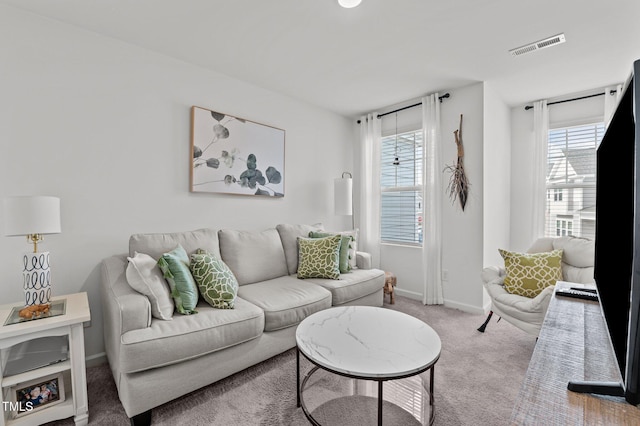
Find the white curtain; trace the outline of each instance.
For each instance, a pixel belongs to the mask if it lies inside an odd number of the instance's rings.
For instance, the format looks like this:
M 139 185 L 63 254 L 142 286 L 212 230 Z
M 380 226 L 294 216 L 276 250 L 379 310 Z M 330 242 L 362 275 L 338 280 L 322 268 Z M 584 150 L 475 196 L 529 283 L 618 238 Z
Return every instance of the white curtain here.
M 444 304 L 442 282 L 442 203 L 443 191 L 441 183 L 441 176 L 443 169 L 440 151 L 441 136 L 440 131 L 440 104 L 438 93 L 422 98 L 424 154 L 423 180 L 424 200 L 424 215 L 423 228 L 424 281 L 423 304 Z
M 608 127 L 614 112 L 622 95 L 623 85 L 619 83 L 618 85 L 605 88 L 604 101 L 604 119 L 605 127 Z M 615 90 L 615 93 L 610 93 Z
M 529 241 L 533 242 L 538 238 L 543 237 L 545 233 L 546 186 L 547 155 L 548 149 L 548 139 L 549 121 L 547 101 L 542 100 L 534 102 L 534 140 L 532 164 L 533 165 L 532 176 L 532 207 L 531 205 L 532 216 Z
M 372 267 L 379 267 L 380 263 L 380 161 L 381 128 L 377 113 L 372 113 L 360 118 L 360 140 L 355 152 L 357 168 L 356 175 L 356 182 L 359 189 L 359 210 L 356 216 L 356 225 L 359 229 L 359 249 L 372 254 Z

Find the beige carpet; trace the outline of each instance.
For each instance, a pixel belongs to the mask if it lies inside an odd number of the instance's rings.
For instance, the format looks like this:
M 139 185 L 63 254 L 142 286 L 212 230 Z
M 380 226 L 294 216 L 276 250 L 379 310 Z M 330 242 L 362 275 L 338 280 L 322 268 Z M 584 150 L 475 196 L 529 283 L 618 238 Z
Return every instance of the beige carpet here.
M 442 354 L 435 368 L 435 425 L 475 425 L 496 426 L 508 424 L 512 406 L 521 384 L 535 344 L 535 339 L 504 321 L 496 322 L 495 315 L 484 334 L 475 331 L 485 317 L 439 306 L 424 306 L 419 302 L 397 296 L 395 305 L 385 303 L 385 307 L 404 312 L 423 320 L 438 332 L 442 341 Z M 153 425 L 287 425 L 300 426 L 309 424 L 301 410 L 296 407 L 295 348 L 253 367 L 153 410 Z M 113 380 L 107 365 L 88 368 L 89 414 L 91 425 L 127 425 L 129 422 L 119 401 Z M 72 418 L 49 425 L 73 425 Z M 303 362 L 303 369 L 308 370 L 310 364 Z

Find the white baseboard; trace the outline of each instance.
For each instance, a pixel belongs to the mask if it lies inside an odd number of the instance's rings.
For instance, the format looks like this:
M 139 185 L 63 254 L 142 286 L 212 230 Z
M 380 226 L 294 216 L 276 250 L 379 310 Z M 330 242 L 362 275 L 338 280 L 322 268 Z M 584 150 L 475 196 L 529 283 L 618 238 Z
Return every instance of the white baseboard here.
M 103 364 L 108 362 L 105 351 L 100 353 L 96 354 L 85 357 L 86 368 L 87 367 L 92 367 L 98 365 Z
M 479 307 L 458 302 L 445 299 L 444 304 L 447 308 L 448 307 L 456 309 L 466 312 L 474 314 L 479 314 L 484 315 L 485 313 L 484 308 Z
M 479 307 L 444 299 L 444 306 L 475 314 L 481 314 L 483 315 L 489 312 L 490 303 L 483 308 L 479 308 Z M 393 291 L 398 295 L 422 302 L 423 298 L 421 293 L 400 289 L 396 287 Z
M 422 301 L 422 294 L 420 293 L 415 292 L 402 289 L 400 289 L 396 287 L 393 292 L 401 296 L 409 298 L 415 300 Z

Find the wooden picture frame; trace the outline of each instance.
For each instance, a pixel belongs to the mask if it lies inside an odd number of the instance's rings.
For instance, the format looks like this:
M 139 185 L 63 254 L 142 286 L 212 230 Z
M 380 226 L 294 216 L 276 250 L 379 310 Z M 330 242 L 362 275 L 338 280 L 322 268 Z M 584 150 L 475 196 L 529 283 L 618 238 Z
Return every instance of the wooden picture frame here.
M 284 173 L 285 131 L 281 129 L 192 105 L 191 112 L 190 192 L 217 193 L 284 197 Z
M 30 381 L 19 383 L 11 387 L 10 391 L 12 414 L 14 418 L 24 416 L 62 402 L 65 400 L 64 382 L 62 373 L 58 373 L 51 375 L 41 377 Z

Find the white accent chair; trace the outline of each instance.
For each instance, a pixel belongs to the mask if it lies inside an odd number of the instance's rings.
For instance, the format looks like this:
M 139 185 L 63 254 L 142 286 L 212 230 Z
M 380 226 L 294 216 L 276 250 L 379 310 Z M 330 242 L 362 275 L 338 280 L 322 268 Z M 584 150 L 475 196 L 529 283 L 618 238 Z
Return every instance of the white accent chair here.
M 484 268 L 482 272 L 482 279 L 486 290 L 491 300 L 491 309 L 485 323 L 477 330 L 483 333 L 491 318 L 494 313 L 508 322 L 530 334 L 537 337 L 541 328 L 547 309 L 554 291 L 554 286 L 549 286 L 533 299 L 507 292 L 503 285 L 506 274 L 504 267 L 490 266 Z M 551 251 L 557 249 L 563 249 L 562 266 L 563 281 L 579 283 L 594 283 L 594 272 L 595 242 L 589 239 L 570 236 L 553 238 L 539 238 L 526 252 L 535 253 Z

